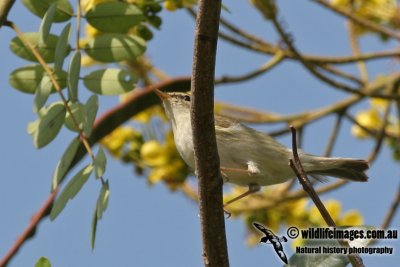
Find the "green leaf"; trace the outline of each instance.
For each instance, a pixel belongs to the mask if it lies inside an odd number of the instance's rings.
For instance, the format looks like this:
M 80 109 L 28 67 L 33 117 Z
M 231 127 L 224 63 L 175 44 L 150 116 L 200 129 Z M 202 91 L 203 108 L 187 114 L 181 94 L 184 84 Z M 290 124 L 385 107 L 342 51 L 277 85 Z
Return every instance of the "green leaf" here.
M 221 4 L 221 9 L 226 12 L 230 14 L 232 14 L 232 13 L 227 6 L 222 3 Z
M 143 39 L 136 36 L 124 34 L 114 33 L 109 33 L 105 34 L 99 35 L 92 39 L 85 45 L 84 49 L 87 54 L 94 59 L 101 62 L 118 62 L 135 58 L 141 55 L 145 52 L 146 48 L 146 43 Z
M 76 125 L 69 112 L 67 113 L 66 118 L 64 123 L 67 128 L 72 131 L 77 132 L 78 132 L 83 128 L 85 119 L 85 113 L 86 115 L 85 109 L 85 105 L 82 104 L 78 102 L 71 102 L 70 101 L 69 106 L 72 112 L 72 114 L 75 120 L 78 123 L 79 129 Z
M 32 45 L 43 58 L 46 63 L 50 63 L 54 62 L 56 45 L 59 39 L 59 37 L 50 33 L 42 45 L 39 41 L 41 37 L 40 32 L 29 32 L 27 33 L 23 33 L 23 37 Z M 16 37 L 11 40 L 10 45 L 10 50 L 18 56 L 24 59 L 31 61 L 37 62 L 37 60 L 29 48 L 25 46 L 19 37 Z M 68 44 L 67 52 L 68 54 L 71 48 Z
M 104 212 L 107 209 L 108 205 L 109 195 L 110 193 L 109 188 L 109 184 L 107 180 L 103 185 L 100 192 L 97 202 L 97 209 L 96 207 L 97 213 L 97 217 L 99 220 L 101 219 Z
M 96 116 L 98 109 L 98 99 L 97 95 L 92 95 L 88 100 L 85 106 L 85 122 L 83 126 L 83 130 L 86 135 L 86 136 L 90 136 L 92 131 L 93 126 Z
M 35 121 L 28 124 L 28 133 L 32 135 L 35 147 L 40 148 L 45 146 L 51 142 L 58 134 L 63 124 L 65 117 L 66 111 L 63 102 L 56 102 L 41 110 L 39 118 Z
M 69 182 L 54 203 L 52 209 L 50 213 L 50 219 L 53 220 L 56 218 L 65 207 L 68 201 L 76 196 L 76 195 L 81 189 L 88 179 L 91 174 L 93 170 L 93 165 L 89 164 L 78 172 Z
M 62 68 L 65 57 L 67 56 L 70 50 L 69 41 L 70 34 L 71 30 L 71 25 L 69 22 L 64 28 L 59 37 L 58 41 L 56 45 L 55 53 L 54 68 L 56 71 L 60 71 Z
M 96 94 L 109 95 L 117 95 L 125 93 L 133 90 L 136 79 L 127 71 L 119 69 L 114 69 L 108 68 L 94 71 L 90 73 L 83 78 L 84 85 L 91 91 Z
M 40 17 L 43 17 L 51 4 L 53 3 L 57 3 L 57 7 L 54 20 L 56 22 L 61 22 L 69 20 L 72 16 L 74 12 L 72 6 L 68 0 L 22 0 L 22 2 L 25 6 L 27 8 L 34 14 Z
M 134 5 L 122 2 L 107 2 L 94 5 L 86 14 L 86 18 L 89 24 L 100 31 L 105 32 L 125 33 L 134 26 L 139 24 L 144 18 L 144 17 L 140 9 Z
M 40 84 L 37 89 L 35 94 L 33 110 L 36 113 L 44 106 L 48 98 L 51 93 L 53 86 L 52 82 L 49 76 L 45 74 L 42 79 Z
M 43 44 L 50 32 L 51 26 L 54 20 L 56 8 L 56 3 L 52 3 L 49 7 L 42 20 L 39 30 L 40 36 L 39 43 L 42 44 Z
M 98 219 L 97 216 L 97 206 L 96 204 L 96 209 L 94 211 L 92 219 L 91 232 L 91 246 L 92 250 L 94 249 L 96 236 L 97 228 Z
M 72 142 L 70 143 L 57 165 L 53 175 L 52 184 L 52 190 L 55 190 L 60 183 L 64 179 L 65 175 L 69 169 L 74 158 L 79 147 L 80 142 L 78 138 L 74 138 Z
M 285 266 L 289 267 L 293 266 L 294 267 L 310 267 L 308 266 L 317 267 L 333 266 L 336 267 L 345 267 L 349 262 L 347 255 L 337 254 L 304 254 L 296 253 L 289 259 L 289 263 Z M 337 240 L 308 240 L 306 244 L 301 246 L 304 247 L 342 247 Z
M 35 267 L 51 267 L 51 264 L 49 260 L 45 257 L 40 257 L 42 258 L 38 258 L 40 259 L 36 262 Z
M 35 94 L 36 90 L 40 86 L 42 79 L 45 74 L 45 72 L 42 67 L 43 66 L 37 65 L 29 65 L 15 70 L 10 74 L 9 78 L 9 82 L 12 87 L 22 92 L 31 94 Z M 64 71 L 55 73 L 56 79 L 61 88 L 65 88 L 66 86 L 67 73 Z M 52 84 L 52 93 L 57 92 Z
M 94 164 L 95 174 L 97 179 L 103 176 L 103 175 L 105 171 L 107 159 L 105 154 L 102 148 L 100 147 L 97 154 L 95 158 Z
M 81 56 L 80 51 L 75 51 L 70 61 L 68 73 L 68 89 L 69 97 L 72 102 L 76 102 L 78 99 L 78 87 L 79 77 L 81 65 Z
M 98 220 L 100 220 L 105 210 L 107 209 L 110 192 L 109 189 L 109 184 L 107 180 L 102 186 L 99 196 L 97 200 L 96 207 L 93 217 L 92 222 L 92 226 L 91 243 L 92 249 L 94 249 L 96 234 Z

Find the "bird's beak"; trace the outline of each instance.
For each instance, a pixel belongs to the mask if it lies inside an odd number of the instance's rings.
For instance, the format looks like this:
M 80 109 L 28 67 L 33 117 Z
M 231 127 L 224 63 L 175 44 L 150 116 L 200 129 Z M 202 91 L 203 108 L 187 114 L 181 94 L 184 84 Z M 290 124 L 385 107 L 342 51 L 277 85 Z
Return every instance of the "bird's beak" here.
M 154 91 L 157 95 L 162 101 L 168 99 L 170 96 L 166 93 L 163 92 L 156 88 L 155 90 L 154 88 Z

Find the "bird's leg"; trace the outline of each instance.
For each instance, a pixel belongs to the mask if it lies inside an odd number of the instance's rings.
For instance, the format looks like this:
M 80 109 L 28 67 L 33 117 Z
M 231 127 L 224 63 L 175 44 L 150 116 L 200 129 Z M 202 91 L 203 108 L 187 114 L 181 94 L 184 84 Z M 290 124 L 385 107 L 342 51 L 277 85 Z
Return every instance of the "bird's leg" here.
M 226 171 L 231 172 L 247 173 L 249 175 L 259 174 L 260 172 L 260 171 L 256 163 L 252 161 L 248 161 L 247 164 L 247 169 L 236 168 L 224 167 L 220 167 L 221 174 L 225 177 L 227 181 L 229 181 L 228 174 L 227 176 Z
M 220 167 L 220 170 L 224 180 L 224 182 L 229 182 L 229 177 L 226 173 L 226 171 L 231 172 L 247 173 L 249 175 L 259 174 L 261 172 L 260 171 L 256 163 L 252 161 L 248 161 L 247 164 L 247 169 L 233 168 L 224 167 Z M 226 206 L 249 195 L 259 191 L 261 187 L 257 184 L 248 184 L 248 191 L 232 199 L 225 203 L 223 207 L 225 208 Z M 225 210 L 223 211 L 227 214 L 227 218 L 231 217 L 231 213 Z
M 251 194 L 258 192 L 260 190 L 261 186 L 257 184 L 249 184 L 248 187 L 248 191 L 228 201 L 224 204 L 224 208 L 230 204 L 239 200 Z

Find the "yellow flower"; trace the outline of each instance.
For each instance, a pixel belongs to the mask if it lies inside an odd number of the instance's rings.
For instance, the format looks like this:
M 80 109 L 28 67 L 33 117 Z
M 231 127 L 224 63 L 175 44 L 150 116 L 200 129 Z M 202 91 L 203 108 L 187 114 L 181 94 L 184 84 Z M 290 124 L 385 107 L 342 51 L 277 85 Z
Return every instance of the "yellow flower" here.
M 358 226 L 363 225 L 364 222 L 362 214 L 359 211 L 355 210 L 351 210 L 347 212 L 346 212 L 337 224 L 341 226 Z
M 371 109 L 364 111 L 359 112 L 356 117 L 357 122 L 361 125 L 367 128 L 372 129 L 378 129 L 380 126 L 382 122 L 380 115 L 377 109 L 375 108 L 371 108 Z M 351 130 L 352 131 L 352 135 L 358 138 L 367 138 L 369 134 L 360 127 L 356 125 L 354 125 Z
M 300 247 L 305 246 L 307 240 L 301 238 L 301 235 L 300 235 L 292 241 L 291 244 L 290 244 L 293 250 L 296 250 L 296 247 Z
M 166 0 L 164 3 L 164 8 L 169 11 L 174 11 L 179 8 L 190 7 L 195 6 L 193 5 L 197 4 L 197 0 Z
M 93 37 L 97 36 L 101 34 L 101 33 L 102 32 L 97 29 L 93 27 L 89 24 L 87 23 L 85 26 L 85 30 L 87 38 L 88 37 Z
M 124 146 L 124 144 L 130 141 L 141 138 L 141 134 L 133 129 L 129 127 L 119 127 L 112 132 L 101 140 L 101 144 L 107 148 L 114 156 L 119 157 L 122 155 L 122 150 Z
M 382 110 L 386 109 L 386 108 L 390 102 L 390 101 L 384 99 L 378 98 L 372 98 L 371 101 L 371 105 L 376 108 Z
M 185 180 L 187 173 L 183 171 L 185 166 L 182 161 L 178 160 L 176 160 L 172 162 L 152 169 L 148 177 L 148 180 L 150 184 L 154 184 L 159 182 L 161 181 L 165 181 L 170 188 L 171 189 L 175 189 L 182 184 L 182 182 Z
M 86 12 L 94 6 L 101 3 L 105 2 L 109 2 L 114 1 L 116 0 L 81 0 L 81 5 L 83 10 Z
M 166 0 L 164 3 L 164 8 L 169 11 L 175 11 L 177 9 L 177 5 L 176 5 L 175 1 L 171 0 Z
M 332 219 L 336 222 L 338 219 L 341 212 L 341 203 L 335 200 L 327 200 L 329 201 L 325 201 L 324 205 L 326 208 Z M 310 217 L 310 221 L 316 225 L 326 225 L 326 224 L 317 207 L 314 204 L 314 206 L 310 208 L 309 213 Z
M 141 112 L 137 114 L 133 117 L 134 120 L 144 124 L 149 123 L 152 117 L 153 116 L 157 115 L 158 116 L 165 121 L 167 120 L 165 116 L 165 114 L 161 106 L 159 105 L 155 105 L 153 106 L 148 108 Z
M 295 225 L 299 227 L 307 226 L 308 211 L 307 211 L 306 207 L 309 201 L 305 198 L 303 198 L 298 200 L 288 202 L 285 206 L 286 214 L 286 218 L 285 220 L 287 225 Z
M 390 24 L 396 16 L 397 10 L 397 4 L 396 0 L 367 0 L 369 1 L 361 0 L 354 0 L 356 1 L 348 0 L 331 0 L 331 4 L 336 7 L 347 10 L 351 8 L 353 9 L 353 13 L 356 15 L 379 24 Z M 369 31 L 365 28 L 358 25 L 354 25 L 354 30 L 357 35 L 361 35 Z
M 168 161 L 169 157 L 164 148 L 158 141 L 154 140 L 151 140 L 143 144 L 140 151 L 140 155 L 145 164 L 149 166 L 154 167 L 165 165 Z
M 85 67 L 89 67 L 94 65 L 95 64 L 99 64 L 99 62 L 90 57 L 85 55 L 81 59 L 81 65 Z

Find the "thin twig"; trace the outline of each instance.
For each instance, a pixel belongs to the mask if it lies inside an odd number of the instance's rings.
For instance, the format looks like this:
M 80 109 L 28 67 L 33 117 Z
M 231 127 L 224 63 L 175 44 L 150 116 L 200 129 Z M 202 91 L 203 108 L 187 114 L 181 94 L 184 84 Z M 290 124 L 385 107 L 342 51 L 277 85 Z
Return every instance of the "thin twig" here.
M 293 159 L 290 159 L 289 165 L 293 170 L 298 178 L 300 183 L 303 187 L 304 191 L 308 193 L 313 201 L 320 212 L 326 223 L 331 227 L 336 227 L 336 225 L 332 218 L 320 199 L 312 186 L 310 181 L 307 177 L 301 163 L 297 150 L 298 147 L 297 142 L 297 135 L 295 127 L 290 127 L 292 134 L 292 145 Z
M 357 15 L 353 12 L 344 9 L 338 8 L 323 0 L 310 0 L 325 7 L 333 11 L 338 14 L 343 16 L 349 19 L 353 22 L 357 24 L 365 27 L 375 32 L 384 34 L 395 39 L 400 40 L 400 34 L 397 32 L 382 26 L 376 23 L 369 20 L 367 20 Z
M 354 117 L 347 113 L 346 114 L 345 112 L 344 117 L 360 128 L 372 137 L 376 139 L 380 138 L 379 137 L 379 133 L 378 130 L 369 128 L 358 122 Z M 396 135 L 390 132 L 385 130 L 385 136 L 393 138 L 398 138 L 398 135 Z
M 284 58 L 284 57 L 283 53 L 279 52 L 276 55 L 264 64 L 257 69 L 253 71 L 243 75 L 237 76 L 224 76 L 215 79 L 215 84 L 222 84 L 240 82 L 246 81 L 250 79 L 254 78 L 272 69 L 278 65 Z
M 355 33 L 354 25 L 352 21 L 347 22 L 348 28 L 348 33 L 350 42 L 351 50 L 352 48 L 352 53 L 354 56 L 358 56 L 362 53 L 361 52 L 356 34 Z M 368 71 L 366 65 L 367 64 L 363 61 L 361 60 L 357 62 L 358 70 L 359 68 L 360 76 L 361 78 L 364 83 L 367 83 L 369 79 Z
M 361 60 L 367 61 L 380 59 L 387 58 L 393 58 L 400 57 L 400 52 L 397 50 L 391 50 L 387 51 L 382 51 L 369 53 L 365 53 L 358 56 L 323 56 L 304 54 L 303 58 L 309 62 L 315 64 L 345 64 L 357 62 Z M 271 55 L 276 53 L 280 50 L 284 53 L 286 58 L 291 59 L 295 59 L 295 57 L 290 51 L 276 47 L 272 45 L 264 46 L 254 43 L 242 41 L 232 36 L 222 32 L 218 33 L 220 38 L 234 45 L 259 53 Z
M 383 141 L 386 136 L 386 127 L 388 124 L 388 120 L 390 112 L 390 103 L 388 103 L 385 109 L 384 114 L 382 118 L 383 121 L 381 127 L 378 132 L 377 135 L 376 139 L 376 143 L 373 149 L 367 159 L 367 161 L 371 163 L 372 162 L 376 159 L 381 149 L 383 142 Z
M 304 191 L 306 191 L 318 209 L 328 226 L 332 227 L 336 227 L 336 225 L 332 218 L 315 191 L 303 168 L 299 157 L 297 151 L 297 138 L 296 129 L 293 127 L 291 127 L 292 135 L 292 147 L 293 159 L 289 159 L 289 164 L 297 176 L 299 181 L 303 187 Z M 364 266 L 364 265 L 360 256 L 356 254 L 347 255 L 352 265 L 359 267 Z M 345 247 L 349 247 L 348 241 L 342 240 L 337 240 L 341 245 Z
M 276 207 L 276 206 L 287 202 L 301 199 L 306 197 L 309 195 L 303 189 L 299 189 L 294 192 L 284 195 L 280 198 L 272 200 L 263 198 L 262 201 L 253 202 L 251 201 L 246 202 L 246 205 L 241 206 L 241 205 L 232 206 L 229 210 L 233 213 L 248 212 L 262 210 L 266 210 L 270 208 Z M 336 189 L 340 188 L 350 182 L 342 179 L 328 185 L 317 188 L 316 191 L 318 195 L 324 194 Z M 296 182 L 296 179 L 291 180 Z M 291 181 L 290 185 L 293 186 Z
M 298 60 L 307 70 L 317 78 L 327 84 L 337 89 L 350 93 L 361 96 L 372 96 L 377 98 L 390 99 L 396 99 L 400 98 L 400 96 L 395 94 L 381 95 L 383 94 L 371 94 L 365 90 L 361 90 L 336 81 L 331 79 L 319 72 L 317 70 L 311 63 L 304 58 L 294 45 L 290 37 L 284 30 L 277 18 L 278 17 L 273 17 L 272 22 L 282 39 Z
M 220 25 L 224 27 L 234 33 L 248 40 L 249 41 L 257 43 L 261 45 L 265 45 L 267 46 L 271 45 L 257 36 L 252 34 L 251 34 L 244 30 L 231 23 L 225 19 L 221 17 L 220 20 Z M 196 13 L 193 8 L 187 8 L 188 13 L 193 17 L 191 18 L 196 18 Z
M 398 189 L 396 193 L 392 203 L 381 225 L 381 229 L 387 229 L 390 225 L 400 205 L 400 185 L 399 183 Z
M 324 70 L 341 78 L 343 78 L 349 80 L 349 81 L 357 83 L 360 87 L 364 87 L 366 83 L 365 83 L 358 78 L 351 74 L 334 67 L 330 65 L 324 64 L 320 65 L 318 65 L 318 67 Z
M 338 112 L 336 116 L 335 124 L 334 125 L 326 146 L 325 151 L 323 155 L 328 158 L 331 154 L 335 143 L 336 142 L 343 118 L 343 112 Z

